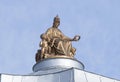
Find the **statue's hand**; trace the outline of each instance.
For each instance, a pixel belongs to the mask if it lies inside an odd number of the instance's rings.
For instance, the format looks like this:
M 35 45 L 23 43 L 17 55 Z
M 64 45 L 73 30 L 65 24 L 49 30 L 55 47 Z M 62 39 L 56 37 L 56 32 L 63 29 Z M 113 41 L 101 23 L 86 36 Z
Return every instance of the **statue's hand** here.
M 78 41 L 80 38 L 79 34 L 78 36 L 77 34 L 75 37 L 74 35 L 73 41 Z

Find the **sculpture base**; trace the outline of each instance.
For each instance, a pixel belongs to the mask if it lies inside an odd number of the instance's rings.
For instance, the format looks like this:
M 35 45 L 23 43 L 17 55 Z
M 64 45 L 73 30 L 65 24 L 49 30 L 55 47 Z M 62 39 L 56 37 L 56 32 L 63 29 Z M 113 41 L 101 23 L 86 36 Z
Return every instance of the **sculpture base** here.
M 33 71 L 36 72 L 42 70 L 56 69 L 63 68 L 63 69 L 68 68 L 75 68 L 79 69 L 84 70 L 84 66 L 81 62 L 77 60 L 72 58 L 67 58 L 57 57 L 55 58 L 48 58 L 38 62 L 33 66 Z

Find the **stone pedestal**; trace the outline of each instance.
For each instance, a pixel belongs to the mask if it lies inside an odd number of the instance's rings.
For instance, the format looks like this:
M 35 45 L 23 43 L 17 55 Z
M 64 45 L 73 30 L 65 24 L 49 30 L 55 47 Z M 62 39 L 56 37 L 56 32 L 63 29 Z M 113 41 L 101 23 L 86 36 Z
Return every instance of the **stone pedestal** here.
M 33 70 L 34 72 L 46 70 L 57 69 L 64 69 L 71 68 L 75 68 L 79 69 L 84 70 L 84 65 L 79 61 L 75 59 L 69 58 L 47 58 L 49 59 L 45 59 L 41 61 L 36 63 L 33 67 Z
M 84 65 L 79 61 L 75 59 L 67 58 L 48 58 L 50 59 L 46 59 L 41 61 L 37 63 L 33 66 L 33 71 L 35 72 L 26 75 L 22 75 L 6 74 L 0 74 L 0 82 L 120 82 L 119 80 L 117 80 L 109 78 L 96 74 L 90 72 L 84 71 Z

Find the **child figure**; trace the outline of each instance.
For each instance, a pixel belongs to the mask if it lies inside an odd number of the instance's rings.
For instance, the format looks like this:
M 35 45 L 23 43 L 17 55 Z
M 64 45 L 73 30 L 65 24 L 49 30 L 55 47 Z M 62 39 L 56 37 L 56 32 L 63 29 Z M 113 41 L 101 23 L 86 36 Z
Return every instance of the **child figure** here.
M 43 33 L 40 37 L 42 40 L 39 45 L 40 45 L 41 49 L 41 59 L 42 59 L 46 58 L 47 54 L 49 54 L 51 50 L 51 49 L 48 44 L 48 39 L 46 35 L 44 34 Z

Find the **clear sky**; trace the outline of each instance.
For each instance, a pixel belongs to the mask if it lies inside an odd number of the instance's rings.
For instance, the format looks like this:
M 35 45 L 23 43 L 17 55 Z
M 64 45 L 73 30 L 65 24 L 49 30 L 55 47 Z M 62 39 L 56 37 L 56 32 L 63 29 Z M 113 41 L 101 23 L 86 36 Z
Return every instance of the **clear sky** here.
M 84 63 L 85 67 L 85 70 L 109 77 L 115 78 L 120 80 L 120 26 L 120 0 L 0 0 L 0 73 L 17 74 L 24 74 L 31 73 L 32 71 L 32 67 L 35 63 L 35 54 L 39 48 L 40 36 L 41 33 L 45 32 L 48 28 L 52 26 L 53 20 L 54 17 L 58 14 L 61 19 L 61 24 L 59 28 L 61 29 L 63 33 L 72 38 L 73 36 L 77 34 L 81 35 L 81 40 L 78 42 L 73 42 L 73 47 L 77 48 L 76 55 L 75 57 L 80 61 Z

